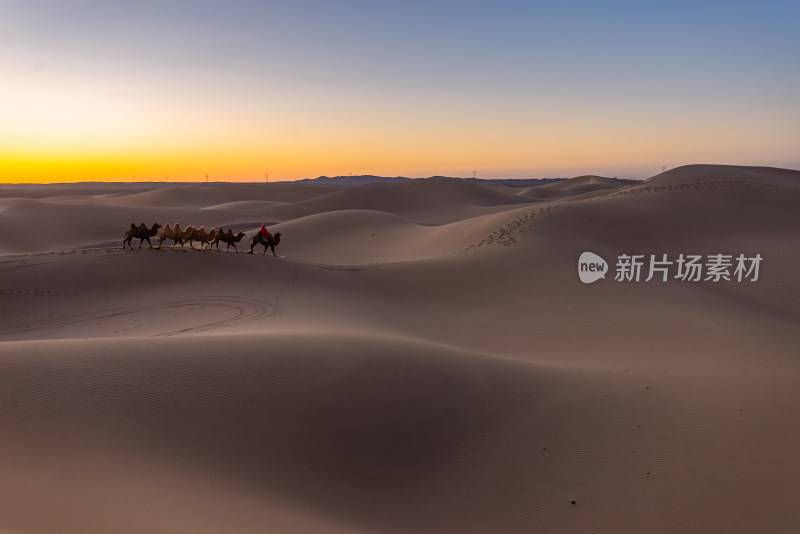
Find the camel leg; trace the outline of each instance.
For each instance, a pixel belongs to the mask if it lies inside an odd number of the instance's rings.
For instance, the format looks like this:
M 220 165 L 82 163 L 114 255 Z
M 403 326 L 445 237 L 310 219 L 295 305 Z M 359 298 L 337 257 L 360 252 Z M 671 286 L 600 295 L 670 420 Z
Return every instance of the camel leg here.
M 151 250 L 153 249 L 153 247 L 149 237 L 146 238 L 146 239 Z M 140 244 L 141 246 L 141 243 Z

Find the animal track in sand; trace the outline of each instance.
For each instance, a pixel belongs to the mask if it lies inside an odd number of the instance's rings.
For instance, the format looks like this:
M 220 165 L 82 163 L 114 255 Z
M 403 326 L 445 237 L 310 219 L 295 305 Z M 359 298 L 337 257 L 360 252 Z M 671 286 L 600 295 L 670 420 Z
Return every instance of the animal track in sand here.
M 156 337 L 188 334 L 226 328 L 239 324 L 273 316 L 277 313 L 277 306 L 254 299 L 228 296 L 200 296 L 192 298 L 168 302 L 151 306 L 123 307 L 90 314 L 58 318 L 7 328 L 0 328 L 0 334 L 6 334 L 67 329 L 110 327 L 112 334 L 123 334 L 145 328 L 149 331 L 144 335 Z M 156 319 L 153 314 L 158 312 L 167 312 Z
M 707 190 L 739 186 L 755 186 L 784 189 L 791 190 L 791 187 L 752 181 L 726 180 L 717 180 L 715 181 L 708 181 L 689 183 L 675 184 L 643 185 L 634 186 L 621 191 L 617 191 L 599 198 L 605 198 L 623 195 L 658 193 L 670 191 Z
M 78 296 L 78 292 L 36 288 L 32 289 L 26 288 L 15 288 L 13 289 L 0 289 L 0 295 L 15 296 L 47 296 L 70 297 Z
M 75 249 L 70 249 L 51 251 L 20 253 L 4 255 L 0 261 L 0 271 L 10 271 L 46 265 L 62 261 L 59 257 L 77 255 L 82 255 L 94 253 L 103 253 L 104 256 L 115 256 L 125 254 L 121 249 L 115 248 L 79 248 Z
M 478 242 L 474 243 L 463 249 L 459 252 L 467 252 L 482 248 L 493 246 L 511 246 L 517 242 L 516 234 L 523 232 L 532 225 L 535 219 L 541 219 L 562 208 L 562 205 L 549 204 L 544 206 L 540 206 L 528 212 L 513 219 L 503 227 L 496 230 Z

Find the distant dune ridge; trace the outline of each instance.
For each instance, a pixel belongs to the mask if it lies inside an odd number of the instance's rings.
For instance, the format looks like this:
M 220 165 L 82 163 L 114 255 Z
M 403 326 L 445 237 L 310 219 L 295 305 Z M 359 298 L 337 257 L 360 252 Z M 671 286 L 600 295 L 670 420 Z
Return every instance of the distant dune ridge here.
M 710 533 L 791 532 L 798 530 L 800 451 L 797 447 L 800 367 L 800 277 L 800 171 L 773 168 L 696 165 L 669 170 L 639 183 L 590 175 L 531 187 L 441 178 L 344 184 L 80 184 L 72 186 L 0 186 L 0 449 L 0 532 L 25 533 L 473 532 Z M 121 238 L 131 224 L 176 223 L 245 232 L 239 252 L 263 223 L 283 236 L 276 257 L 214 250 L 121 250 Z M 682 255 L 762 257 L 758 280 L 681 281 L 672 262 L 669 280 L 615 281 L 616 260 L 624 254 L 675 261 Z M 606 278 L 586 285 L 578 279 L 578 256 L 588 250 L 608 261 Z

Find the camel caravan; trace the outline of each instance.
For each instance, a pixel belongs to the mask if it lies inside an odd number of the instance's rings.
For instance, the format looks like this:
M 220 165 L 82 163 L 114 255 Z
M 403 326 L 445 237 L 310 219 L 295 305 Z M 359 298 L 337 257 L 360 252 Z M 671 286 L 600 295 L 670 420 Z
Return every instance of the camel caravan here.
M 172 241 L 171 250 L 178 243 L 182 249 L 187 242 L 190 248 L 196 250 L 204 250 L 207 244 L 209 250 L 215 246 L 219 251 L 219 243 L 222 242 L 227 245 L 225 250 L 229 251 L 231 245 L 238 254 L 237 244 L 245 235 L 244 231 L 234 234 L 230 229 L 226 231 L 221 228 L 208 231 L 202 226 L 198 228 L 190 225 L 185 228 L 181 228 L 178 222 L 173 225 L 167 224 L 163 227 L 157 222 L 149 228 L 143 223 L 138 226 L 133 223 L 123 237 L 123 250 L 127 245 L 132 249 L 131 239 L 140 239 L 139 248 L 141 248 L 144 241 L 147 241 L 151 249 L 161 249 L 164 241 L 168 240 Z M 269 247 L 275 257 L 275 247 L 280 243 L 281 233 L 270 234 L 263 225 L 250 239 L 251 243 L 249 253 L 254 253 L 254 247 L 259 244 L 264 246 L 264 255 Z M 157 247 L 153 247 L 150 238 L 157 235 L 158 239 Z M 199 249 L 195 248 L 193 244 L 196 240 L 200 245 Z

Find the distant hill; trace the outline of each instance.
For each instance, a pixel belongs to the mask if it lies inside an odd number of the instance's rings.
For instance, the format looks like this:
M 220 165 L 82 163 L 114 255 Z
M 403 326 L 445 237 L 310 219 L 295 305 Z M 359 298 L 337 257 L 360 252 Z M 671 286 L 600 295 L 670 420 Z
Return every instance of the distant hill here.
M 322 176 L 311 179 L 305 179 L 297 180 L 291 183 L 304 185 L 347 186 L 352 186 L 363 185 L 373 183 L 381 183 L 402 182 L 415 179 L 404 177 L 386 177 L 370 175 L 359 175 L 357 176 L 338 176 L 334 177 Z M 472 182 L 498 184 L 508 187 L 527 187 L 547 184 L 564 180 L 563 178 L 523 179 L 496 179 L 464 178 L 440 176 L 434 176 L 429 178 L 442 179 L 463 180 Z

